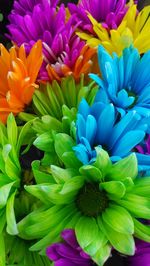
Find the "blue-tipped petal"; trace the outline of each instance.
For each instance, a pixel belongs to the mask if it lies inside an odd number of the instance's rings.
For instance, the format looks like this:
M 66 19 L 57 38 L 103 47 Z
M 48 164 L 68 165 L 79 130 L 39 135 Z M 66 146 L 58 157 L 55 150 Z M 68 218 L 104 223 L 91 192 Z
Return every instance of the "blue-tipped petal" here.
M 88 115 L 86 122 L 86 138 L 89 142 L 92 146 L 93 145 L 97 130 L 97 126 L 96 119 L 95 120 L 94 116 L 90 115 Z
M 115 120 L 115 113 L 114 106 L 111 104 L 104 109 L 99 118 L 98 123 L 98 132 L 97 137 L 98 143 L 103 144 L 107 142 L 107 140 L 111 134 L 112 130 Z
M 86 120 L 87 114 L 88 116 L 90 112 L 90 108 L 86 100 L 83 98 L 80 103 L 78 108 L 78 112 L 83 115 L 83 116 Z
M 77 117 L 77 127 L 78 135 L 77 133 L 78 138 L 77 138 L 80 142 L 81 140 L 81 138 L 85 136 L 86 136 L 86 124 L 85 120 L 82 115 L 78 114 Z
M 113 149 L 113 155 L 118 156 L 124 157 L 124 156 L 128 155 L 131 150 L 143 140 L 145 136 L 145 132 L 137 130 L 133 131 L 130 131 L 125 134 L 118 142 Z

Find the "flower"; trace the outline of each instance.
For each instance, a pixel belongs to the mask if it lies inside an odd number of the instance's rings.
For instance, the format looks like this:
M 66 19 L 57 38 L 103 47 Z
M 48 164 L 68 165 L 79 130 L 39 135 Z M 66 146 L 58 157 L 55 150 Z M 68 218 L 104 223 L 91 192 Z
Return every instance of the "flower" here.
M 136 110 L 141 116 L 148 117 L 150 116 L 150 74 L 148 66 L 150 59 L 150 52 L 145 53 L 143 57 L 140 57 L 138 50 L 132 47 L 124 49 L 121 57 L 118 57 L 115 53 L 112 58 L 107 51 L 101 46 L 99 46 L 98 51 L 98 58 L 100 70 L 102 77 L 97 76 L 99 75 L 91 74 L 90 76 L 99 86 L 99 90 L 96 97 L 96 101 L 103 101 L 106 103 L 113 103 L 117 110 L 122 116 L 130 110 Z M 144 72 L 142 71 L 144 66 Z
M 83 251 L 90 255 L 92 260 L 101 266 L 110 255 L 112 247 L 124 255 L 133 255 L 135 251 L 134 239 L 133 237 L 134 233 L 140 239 L 147 239 L 146 241 L 150 242 L 150 227 L 142 224 L 137 218 L 150 219 L 150 202 L 149 191 L 150 181 L 149 177 L 137 178 L 137 161 L 134 153 L 116 163 L 112 164 L 107 152 L 98 147 L 96 150 L 97 154 L 95 163 L 88 165 L 82 165 L 77 159 L 72 149 L 74 142 L 67 134 L 56 134 L 55 139 L 55 149 L 63 165 L 63 168 L 51 164 L 49 179 L 49 183 L 41 184 L 25 187 L 28 192 L 42 201 L 44 205 L 43 210 L 35 211 L 31 213 L 18 223 L 19 235 L 26 239 L 34 239 L 40 238 L 40 240 L 29 249 L 33 251 L 43 250 L 45 246 L 58 242 L 60 240 L 59 235 L 64 229 L 69 228 L 75 230 L 77 240 Z M 40 177 L 42 172 L 39 170 L 36 175 Z
M 9 18 L 11 24 L 8 27 L 10 33 L 9 38 L 15 43 L 20 46 L 23 42 L 28 52 L 29 52 L 32 46 L 37 40 L 41 39 L 43 47 L 44 61 L 41 69 L 39 75 L 39 79 L 43 81 L 48 81 L 52 82 L 54 80 L 60 81 L 62 77 L 69 75 L 73 75 L 75 79 L 79 80 L 82 73 L 89 73 L 92 64 L 91 57 L 95 54 L 96 50 L 85 45 L 85 41 L 81 41 L 79 37 L 75 35 L 75 29 L 72 25 L 72 19 L 71 17 L 67 23 L 66 20 L 66 11 L 64 5 L 61 5 L 59 9 L 56 8 L 50 5 L 48 1 L 35 5 L 32 12 L 28 13 L 28 12 L 23 16 L 19 14 L 15 6 Z M 40 18 L 37 21 L 37 17 Z
M 132 266 L 140 266 L 142 265 L 149 266 L 150 256 L 150 244 L 146 242 L 138 240 L 136 240 L 136 251 L 134 256 L 130 257 L 127 258 L 127 265 Z
M 34 0 L 30 1 L 26 0 L 19 0 L 17 1 L 15 0 L 13 6 L 12 14 L 9 17 L 10 21 L 11 20 L 11 16 L 15 15 L 15 14 L 17 15 L 18 14 L 22 16 L 26 15 L 28 13 L 32 13 L 35 6 L 37 5 L 41 5 L 43 6 L 47 4 L 47 3 L 54 7 L 58 4 L 59 0 Z
M 144 53 L 150 49 L 150 41 L 147 37 L 150 33 L 150 19 L 149 15 L 150 11 L 150 6 L 145 7 L 141 12 L 137 14 L 137 9 L 136 5 L 132 5 L 128 10 L 121 23 L 117 29 L 110 30 L 109 32 L 104 28 L 102 24 L 97 22 L 91 15 L 88 16 L 91 21 L 93 28 L 94 33 L 96 36 L 82 32 L 78 33 L 78 36 L 87 41 L 87 44 L 92 47 L 96 47 L 101 44 L 104 46 L 107 51 L 111 54 L 115 52 L 119 55 L 121 54 L 124 48 L 129 47 L 133 43 L 134 47 L 138 49 L 140 54 Z
M 91 260 L 89 255 L 88 255 L 82 250 L 77 241 L 76 238 L 74 230 L 68 229 L 66 229 L 62 231 L 61 236 L 65 243 L 61 242 L 62 243 L 57 243 L 53 244 L 47 248 L 46 253 L 50 260 L 54 261 L 56 263 L 53 265 L 65 265 L 70 266 L 68 265 L 74 266 L 78 265 L 87 266 L 91 266 L 93 265 L 92 260 Z
M 87 15 L 87 11 L 97 22 L 103 23 L 101 24 L 107 29 L 116 29 L 121 22 L 123 18 L 127 11 L 128 7 L 126 4 L 126 0 L 121 0 L 117 1 L 111 0 L 113 1 L 103 0 L 81 0 L 77 5 L 70 3 L 68 5 L 69 10 L 71 14 L 72 15 L 76 14 L 75 20 L 76 22 L 80 22 L 79 27 L 84 30 L 93 33 L 92 26 L 92 24 L 90 20 Z
M 33 47 L 30 52 L 29 56 L 26 56 L 23 44 L 17 51 L 14 46 L 8 52 L 2 44 L 0 47 L 1 52 L 0 59 L 0 70 L 1 68 L 0 75 L 0 118 L 4 124 L 6 122 L 8 115 L 11 111 L 15 115 L 24 110 L 25 106 L 31 102 L 34 91 L 38 86 L 35 82 L 40 68 L 42 63 L 42 48 L 41 41 L 38 41 Z
M 87 104 L 86 100 L 83 99 L 80 104 L 78 109 L 78 113 L 76 123 L 77 145 L 73 148 L 76 152 L 76 156 L 80 159 L 82 163 L 87 164 L 93 162 L 96 157 L 95 147 L 99 146 L 104 148 L 108 152 L 111 157 L 111 161 L 117 161 L 125 157 L 131 153 L 134 148 L 144 140 L 145 134 L 149 125 L 145 123 L 145 119 L 144 119 L 134 110 L 127 113 L 124 117 L 119 119 L 119 114 L 115 110 L 113 104 L 106 104 L 99 102 L 94 103 L 91 107 Z M 150 156 L 141 154 L 142 153 L 136 153 L 138 160 L 138 166 L 141 171 L 145 169 L 150 167 Z
M 72 76 L 70 76 L 61 79 L 60 85 L 55 79 L 52 83 L 53 84 L 47 84 L 45 87 L 42 83 L 40 90 L 36 90 L 34 95 L 33 96 L 33 110 L 34 108 L 36 114 L 40 116 L 46 115 L 50 115 L 60 120 L 61 122 L 63 115 L 64 105 L 71 109 L 72 107 L 76 108 L 76 112 L 77 112 L 77 108 L 80 102 L 83 97 L 87 100 L 89 104 L 93 103 L 97 90 L 97 86 L 91 82 L 90 81 L 88 85 L 85 84 L 85 80 L 83 76 L 81 76 L 80 80 L 77 84 Z

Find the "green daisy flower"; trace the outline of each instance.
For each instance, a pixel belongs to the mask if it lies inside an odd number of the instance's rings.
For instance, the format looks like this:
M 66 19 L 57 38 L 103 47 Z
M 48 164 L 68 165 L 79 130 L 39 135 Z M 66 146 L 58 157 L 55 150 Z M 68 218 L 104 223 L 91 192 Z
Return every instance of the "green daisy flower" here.
M 96 161 L 90 165 L 82 165 L 76 158 L 72 149 L 74 142 L 67 134 L 57 134 L 55 137 L 55 149 L 58 156 L 62 163 L 62 167 L 52 165 L 50 169 L 49 181 L 47 177 L 47 182 L 31 186 L 26 186 L 26 190 L 34 196 L 41 200 L 45 209 L 37 210 L 27 216 L 18 224 L 18 228 L 20 236 L 26 239 L 42 239 L 29 249 L 33 251 L 41 250 L 44 255 L 46 246 L 59 241 L 60 233 L 66 228 L 70 228 L 75 230 L 77 241 L 84 251 L 89 254 L 98 265 L 102 265 L 109 256 L 111 251 L 112 247 L 121 253 L 127 255 L 133 255 L 135 251 L 134 236 L 144 240 L 150 242 L 150 227 L 142 224 L 137 218 L 150 219 L 150 197 L 149 193 L 150 187 L 150 178 L 146 177 L 141 179 L 137 177 L 137 160 L 134 153 L 114 164 L 113 165 L 107 152 L 98 147 L 96 150 L 97 154 Z M 40 177 L 42 173 L 40 170 L 35 174 Z
M 7 121 L 7 128 L 0 122 L 0 265 L 2 266 L 9 265 L 13 265 L 13 262 L 22 264 L 22 260 L 27 261 L 26 255 L 29 254 L 28 248 L 33 242 L 31 243 L 27 241 L 21 240 L 17 236 L 19 232 L 17 226 L 17 222 L 39 206 L 41 203 L 34 197 L 26 191 L 24 189 L 24 185 L 35 184 L 35 179 L 32 172 L 32 169 L 25 169 L 23 166 L 21 161 L 23 154 L 29 150 L 31 145 L 35 138 L 34 133 L 32 129 L 32 120 L 21 127 L 17 127 L 17 125 L 14 116 L 10 114 Z M 34 254 L 30 255 L 29 265 L 34 265 L 35 258 L 40 256 L 34 252 Z M 8 245 L 7 240 L 11 235 L 11 242 L 16 244 L 12 244 L 10 254 L 10 245 Z M 39 259 L 39 265 L 50 265 L 50 263 L 46 264 L 41 264 Z M 22 147 L 26 147 L 26 149 L 22 152 Z M 15 254 L 16 249 L 19 251 Z
M 55 79 L 51 84 L 47 83 L 46 85 L 42 84 L 40 85 L 40 89 L 36 90 L 33 96 L 33 103 L 29 111 L 30 114 L 22 112 L 19 114 L 19 118 L 23 120 L 27 121 L 30 119 L 32 119 L 37 116 L 41 117 L 47 115 L 49 115 L 56 118 L 61 121 L 63 115 L 63 111 L 62 106 L 65 105 L 70 109 L 74 107 L 75 108 L 77 108 L 82 98 L 85 98 L 90 105 L 93 103 L 98 88 L 93 81 L 91 82 L 87 85 L 85 85 L 84 80 L 84 75 L 82 75 L 79 83 L 76 83 L 73 77 L 71 76 L 62 79 L 60 85 Z M 33 109 L 35 115 L 31 114 Z

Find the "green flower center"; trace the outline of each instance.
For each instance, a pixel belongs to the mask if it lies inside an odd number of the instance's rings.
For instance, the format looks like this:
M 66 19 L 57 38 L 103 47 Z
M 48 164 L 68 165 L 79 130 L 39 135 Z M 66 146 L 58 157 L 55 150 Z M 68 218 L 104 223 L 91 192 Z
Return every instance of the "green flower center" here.
M 134 97 L 134 101 L 130 106 L 129 108 L 135 107 L 133 106 L 137 103 L 138 97 L 134 92 L 130 91 L 128 91 L 128 95 L 129 97 L 132 96 Z
M 108 206 L 109 200 L 105 192 L 106 191 L 100 191 L 98 183 L 90 184 L 92 183 L 87 183 L 79 192 L 77 196 L 76 203 L 77 207 L 81 212 L 82 214 L 86 216 L 95 217 L 102 213 Z

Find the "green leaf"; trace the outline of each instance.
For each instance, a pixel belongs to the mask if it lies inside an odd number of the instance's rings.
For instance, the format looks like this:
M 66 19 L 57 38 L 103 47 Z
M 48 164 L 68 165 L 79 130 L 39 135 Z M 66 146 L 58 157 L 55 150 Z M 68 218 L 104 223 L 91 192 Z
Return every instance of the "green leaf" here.
M 19 234 L 18 233 L 18 232 L 15 216 L 14 208 L 14 204 L 15 196 L 16 192 L 14 192 L 8 200 L 6 207 L 6 214 L 7 226 L 6 230 L 8 234 L 13 235 Z
M 51 134 L 51 132 L 46 132 L 42 134 L 38 137 L 37 137 L 33 143 L 37 148 L 43 151 L 49 152 L 54 151 L 54 140 Z
M 13 145 L 14 146 L 16 146 L 18 135 L 18 130 L 16 122 L 14 117 L 12 113 L 8 116 L 7 123 L 7 131 L 8 139 L 9 143 Z
M 134 233 L 135 237 L 136 237 L 144 241 L 149 242 L 150 242 L 150 227 L 149 225 L 145 225 L 137 220 L 138 219 L 133 218 L 135 228 L 135 232 Z
M 138 218 L 149 219 L 150 219 L 150 199 L 145 197 L 140 196 L 132 194 L 126 194 L 124 198 L 120 200 L 117 200 L 117 204 L 121 205 L 122 206 L 128 210 L 133 215 Z
M 5 257 L 6 259 L 5 250 L 5 246 L 3 234 L 1 232 L 0 237 L 0 264 L 1 266 L 5 266 L 6 264 L 6 262 Z
M 119 181 L 112 181 L 108 182 L 100 183 L 99 187 L 103 189 L 104 189 L 108 194 L 109 192 L 108 197 L 114 199 L 115 201 L 115 198 L 122 198 L 124 195 L 126 191 L 126 189 L 123 183 Z
M 85 176 L 86 180 L 89 181 L 100 182 L 102 178 L 102 174 L 100 170 L 94 166 L 92 165 L 85 165 L 83 166 L 79 169 L 79 171 L 80 173 Z
M 75 228 L 76 237 L 79 244 L 83 249 L 88 246 L 88 245 L 96 240 L 99 232 L 99 230 L 95 219 L 91 217 L 90 218 L 88 217 L 82 216 L 79 220 Z
M 109 157 L 108 153 L 101 148 L 99 147 L 97 147 L 96 150 L 97 155 L 96 160 L 95 164 L 94 162 L 93 165 L 93 166 L 97 167 L 102 173 L 103 179 L 106 175 L 106 174 L 111 166 L 112 166 L 112 164 Z
M 66 134 L 60 133 L 56 135 L 55 136 L 55 149 L 57 154 L 59 158 L 63 161 L 63 154 L 66 152 L 70 152 L 72 151 L 72 147 L 75 146 L 75 143 L 72 138 L 68 135 Z
M 121 233 L 125 233 L 133 234 L 134 232 L 134 225 L 133 220 L 130 214 L 122 207 L 110 203 L 109 206 L 102 214 L 103 221 L 107 224 L 113 229 L 115 228 L 116 231 Z
M 109 171 L 107 175 L 108 179 L 119 180 L 121 181 L 128 177 L 132 177 L 130 178 L 134 179 L 136 178 L 138 173 L 137 160 L 136 156 L 134 153 L 114 164 L 113 165 L 111 169 Z
M 6 204 L 10 193 L 11 189 L 15 182 L 11 182 L 11 183 L 5 185 L 0 188 L 0 209 L 4 207 Z
M 134 255 L 135 251 L 135 248 L 134 239 L 131 235 L 127 233 L 125 234 L 118 232 L 114 230 L 109 226 L 99 217 L 98 222 L 99 226 L 105 234 L 113 247 L 114 248 L 119 252 L 126 255 Z

